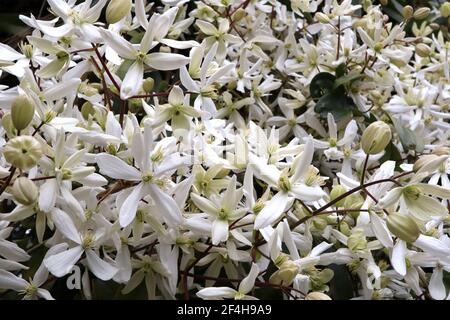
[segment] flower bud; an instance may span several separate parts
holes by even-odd
[[[341,221],[339,225],[339,228],[340,232],[347,236],[350,236],[351,234],[351,230],[349,224],[345,221]]]
[[[416,172],[422,168],[425,165],[431,161],[437,159],[438,157],[437,155],[433,154],[426,154],[428,155],[424,155],[420,156],[418,160],[414,163],[413,167],[413,171]]]
[[[440,8],[440,12],[442,17],[446,18],[450,16],[450,3],[448,2],[446,2],[442,4]]]
[[[311,292],[306,295],[305,300],[332,300],[329,296],[321,292],[317,292]]]
[[[26,206],[34,204],[37,200],[38,196],[38,189],[33,181],[25,177],[20,177],[15,180],[12,190],[12,194],[15,200],[21,204]]]
[[[109,24],[113,24],[118,22],[128,14],[129,14],[131,10],[132,2],[131,0],[111,0],[108,5],[106,11],[106,19]]]
[[[155,83],[153,78],[149,77],[143,81],[143,86],[142,84],[143,90],[147,93],[153,92],[152,91],[154,87],[154,83]]]
[[[87,120],[89,119],[89,116],[94,116],[95,114],[95,109],[92,104],[91,102],[87,101],[82,105],[81,109],[81,113],[84,119]]]
[[[294,262],[290,260],[288,260],[281,265],[280,269],[273,273],[268,281],[273,284],[280,285],[288,286],[291,284],[298,273],[299,269],[298,265]]]
[[[387,218],[387,226],[390,232],[399,238],[407,242],[412,242],[416,241],[420,234],[419,228],[415,221],[410,216],[399,213],[390,213]]]
[[[377,154],[383,151],[389,143],[391,141],[392,135],[389,125],[382,121],[376,121],[369,125],[363,133],[361,140],[361,144],[362,148],[366,154]]]
[[[159,48],[159,52],[166,53],[171,53],[171,51],[172,51],[170,47],[166,46],[162,46]]]
[[[240,21],[242,19],[246,16],[246,12],[243,8],[239,8],[233,15],[233,21],[236,22]]]
[[[416,10],[413,15],[414,19],[418,20],[422,20],[427,18],[429,16],[431,9],[427,7],[423,7]]]
[[[427,45],[423,43],[420,43],[416,45],[415,49],[417,54],[421,57],[427,57],[429,56],[431,52],[431,48]]]
[[[324,230],[328,224],[327,220],[325,218],[321,217],[317,217],[313,219],[312,223],[315,228],[319,230]]]
[[[409,5],[407,5],[403,7],[403,9],[402,14],[405,19],[409,19],[413,17],[414,11],[413,7]]]
[[[340,185],[334,185],[330,193],[330,201],[333,201],[340,196],[346,193],[347,191],[344,186]],[[335,204],[336,207],[340,207],[344,206],[345,199],[346,198],[342,199]]]
[[[24,94],[20,94],[14,101],[11,107],[11,116],[12,122],[14,126],[17,130],[22,130],[26,128],[32,120],[34,116],[35,108],[33,100],[28,97],[28,96]]]
[[[389,0],[380,0],[380,3],[384,6],[388,5],[389,4]]]
[[[432,154],[439,156],[446,155],[450,155],[450,148],[448,147],[437,147],[439,148],[435,148],[432,152]]]
[[[17,133],[17,131],[14,126],[12,120],[11,113],[9,112],[5,114],[4,114],[1,120],[1,124],[9,136],[15,136]]]
[[[347,246],[350,250],[354,251],[358,251],[363,250],[367,248],[367,241],[365,236],[363,232],[358,230],[348,237],[347,242]]]
[[[323,23],[328,23],[330,22],[330,18],[325,14],[321,12],[317,12],[315,15],[315,18],[318,22]]]
[[[40,144],[34,137],[30,136],[21,136],[10,139],[3,149],[3,154],[7,162],[16,167],[20,169],[27,169],[33,167],[42,156],[42,148]]]

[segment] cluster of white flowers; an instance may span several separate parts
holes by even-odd
[[[361,1],[360,6],[349,0],[200,0],[162,0],[158,2],[142,0],[47,0],[54,20],[19,16],[33,31],[17,49],[0,43],[0,73],[15,80],[0,86],[0,295],[52,299],[55,282],[66,279],[76,267],[82,271],[80,298],[101,298],[93,286],[103,283],[115,289],[117,298],[138,291],[147,299],[201,298],[206,299],[253,299],[271,296],[289,299],[329,299],[350,285],[353,299],[444,299],[450,297],[445,278],[450,269],[450,136],[450,46],[447,19],[450,14],[450,3],[431,2],[430,8],[400,7],[390,18],[382,11],[389,1]]]

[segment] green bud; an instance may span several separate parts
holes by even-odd
[[[428,155],[424,155],[420,156],[418,160],[414,163],[413,167],[413,171],[416,172],[421,169],[424,165],[428,164],[429,162],[438,158],[438,156],[434,154],[426,154]]]
[[[407,5],[403,7],[403,9],[402,14],[405,19],[409,19],[413,17],[414,11],[413,7],[409,5]]]
[[[328,23],[330,22],[330,18],[325,14],[321,12],[317,12],[315,15],[315,18],[318,22],[323,23]]]
[[[88,101],[87,101],[82,105],[81,109],[81,113],[84,119],[87,120],[89,119],[89,116],[94,116],[95,114],[95,109],[93,105]]]
[[[427,57],[429,56],[431,52],[431,48],[427,45],[423,43],[420,43],[416,45],[415,50],[417,54],[421,57]]]
[[[313,219],[312,223],[315,228],[319,230],[323,230],[328,224],[326,219],[322,217],[317,217]]]
[[[38,196],[38,189],[33,181],[25,177],[20,177],[15,180],[12,190],[12,194],[15,200],[21,204],[26,206],[34,204],[37,200]]]
[[[324,293],[316,291],[317,292],[311,292],[306,295],[305,300],[332,300],[329,296]]]
[[[152,91],[154,87],[154,83],[155,83],[153,78],[149,77],[143,81],[143,86],[142,84],[143,90],[147,93],[153,92]]]
[[[413,15],[414,19],[418,20],[422,20],[427,18],[429,16],[431,9],[427,7],[423,7],[416,10]]]
[[[347,236],[350,236],[351,234],[351,230],[349,224],[345,221],[341,221],[339,228],[341,233],[342,233]]]
[[[318,277],[318,278],[322,284],[323,282],[324,284],[329,282],[333,279],[334,275],[334,274],[333,270],[327,268],[319,272]]]
[[[387,218],[387,226],[391,233],[399,238],[407,242],[412,242],[416,241],[420,234],[419,228],[415,221],[410,216],[399,213],[390,213]]]
[[[389,4],[389,0],[380,0],[380,3],[384,6],[388,5]]]
[[[7,113],[5,114],[4,114],[1,120],[1,123],[3,127],[10,137],[11,136],[15,136],[17,133],[17,131],[14,126],[12,120],[11,113]]]
[[[34,116],[35,108],[33,100],[24,94],[20,94],[14,101],[11,107],[11,116],[12,122],[14,126],[17,130],[23,130],[29,125],[32,120]]]
[[[366,154],[377,154],[383,151],[389,143],[391,141],[392,135],[389,125],[382,121],[376,121],[369,125],[363,133],[361,140],[361,144],[362,148]]]
[[[330,193],[330,201],[333,201],[340,196],[346,193],[347,191],[344,186],[340,185],[334,185]],[[345,199],[346,198],[342,199],[335,204],[336,207],[340,207],[344,206]]]
[[[364,202],[364,198],[359,194],[357,194],[355,193],[345,198],[344,204],[344,208],[347,209],[360,209],[362,206]],[[350,217],[351,215],[354,219],[355,218],[359,215],[359,212],[350,212]]]
[[[359,251],[363,250],[367,248],[367,241],[365,236],[363,232],[358,230],[348,237],[347,244],[347,246],[350,250],[355,251]]]
[[[130,13],[132,5],[132,1],[130,0],[111,0],[108,5],[106,11],[106,19],[109,24],[113,24],[116,23],[126,16],[126,15]]]
[[[40,144],[34,137],[30,136],[21,136],[10,139],[3,149],[3,154],[7,162],[16,167],[23,170],[28,169],[34,166],[41,157],[43,152]]]
[[[270,283],[273,284],[279,285],[288,286],[292,283],[299,271],[299,269],[298,265],[294,262],[290,260],[288,260],[281,265],[279,270],[278,270],[272,274],[269,280]]]
[[[240,21],[242,19],[246,16],[246,12],[243,8],[239,8],[233,15],[233,21],[236,22]]]
[[[446,18],[450,16],[450,2],[446,2],[442,4],[440,8],[440,12],[442,17]]]

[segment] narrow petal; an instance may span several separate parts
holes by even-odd
[[[183,220],[183,217],[180,209],[175,201],[172,197],[165,193],[158,187],[155,185],[150,185],[149,192],[157,208],[159,209],[164,220],[168,225],[174,227],[181,224]]]
[[[289,198],[287,193],[283,192],[279,192],[274,196],[273,196],[271,200],[266,203],[263,209],[256,217],[254,227],[256,230],[261,229],[267,227],[280,218],[285,210],[286,204]]]
[[[49,257],[44,259],[44,263],[50,272],[57,277],[62,277],[69,273],[80,258],[83,252],[82,246],[77,246],[68,250]]]
[[[118,270],[117,268],[111,265],[100,258],[93,250],[89,249],[86,252],[87,263],[90,270],[96,277],[104,281],[109,280],[114,277]]]
[[[121,179],[135,181],[141,181],[141,175],[140,171],[133,167],[127,164],[122,160],[114,156],[107,154],[103,153],[96,156],[96,160],[102,174],[115,179]]]
[[[218,245],[219,243],[227,240],[229,235],[229,227],[228,222],[227,220],[215,219],[212,225],[212,242],[214,245]]]
[[[119,220],[121,227],[125,227],[129,225],[135,218],[137,209],[140,201],[144,195],[143,189],[144,185],[143,183],[139,183],[133,190],[123,203],[120,208],[119,215]]]

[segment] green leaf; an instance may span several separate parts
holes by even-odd
[[[322,118],[326,118],[328,113],[332,113],[336,121],[338,121],[347,116],[354,110],[354,105],[352,100],[346,96],[345,91],[341,88],[328,93],[321,97],[314,108],[315,112],[319,113]]]
[[[394,161],[401,161],[402,159],[401,155],[399,151],[395,145],[390,141],[385,150],[385,152],[383,156],[379,161],[381,163],[391,160]]]
[[[310,91],[311,97],[315,98],[319,98],[323,96],[333,89],[336,78],[335,76],[330,73],[326,72],[321,72],[316,75],[312,80],[310,84]]]

